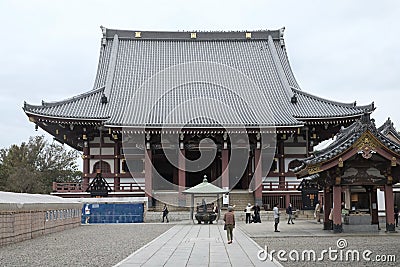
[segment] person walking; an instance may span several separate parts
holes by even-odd
[[[224,218],[225,224],[224,228],[227,232],[227,236],[228,244],[231,244],[233,240],[233,230],[235,227],[235,218],[232,206],[228,206],[228,212],[224,214]]]
[[[281,232],[278,229],[279,219],[280,215],[279,210],[279,205],[278,203],[274,205],[273,211],[275,224],[274,223],[275,228],[275,232]]]
[[[399,212],[399,210],[397,206],[396,204],[394,207],[395,226],[398,227]]]
[[[252,208],[253,208],[249,202],[248,205],[246,207],[244,211],[245,211],[246,219],[246,224],[249,223],[251,223],[251,218]]]
[[[288,220],[287,224],[290,224],[291,221],[291,224],[294,224],[293,219],[293,210],[292,205],[290,202],[289,205],[286,210],[286,212],[288,215]]]
[[[321,208],[320,201],[317,201],[317,203],[315,209],[314,215],[317,220],[318,223],[322,222],[320,220],[320,216]]]
[[[163,223],[165,218],[166,220],[166,222],[169,223],[168,214],[169,212],[166,204],[165,203],[162,211],[163,218],[162,216],[162,221]]]

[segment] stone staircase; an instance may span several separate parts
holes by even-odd
[[[295,218],[298,219],[310,220],[314,219],[314,210],[296,210],[295,214]],[[324,217],[323,213],[321,213],[321,219]],[[284,213],[286,214],[285,210],[280,211]]]
[[[245,220],[245,215],[244,210],[248,203],[249,203],[254,206],[254,197],[253,193],[248,191],[249,190],[231,190],[229,194],[229,205],[234,207],[235,212],[236,220],[240,221],[241,220]],[[227,211],[226,210],[226,206],[224,211],[223,209],[223,212]]]
[[[253,193],[248,191],[249,190],[231,190],[229,194],[229,205],[234,206],[235,206],[235,211],[243,211],[244,209],[247,205],[249,203],[252,205],[254,205],[254,197]]]

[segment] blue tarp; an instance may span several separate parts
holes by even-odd
[[[128,203],[106,204],[99,204],[95,203],[93,204],[84,204],[82,210],[82,218],[81,220],[84,225],[87,216],[89,216],[88,223],[138,223],[143,222],[143,213],[144,209],[143,207],[143,203]],[[90,211],[90,215],[85,215],[85,209],[87,205],[88,205]]]

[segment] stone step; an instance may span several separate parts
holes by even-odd
[[[346,233],[350,233],[367,232],[378,232],[379,230],[379,228],[377,224],[373,225],[369,224],[370,225],[348,225],[344,224],[342,225],[343,229],[343,232]]]
[[[249,202],[252,205],[254,205],[254,195],[253,193],[248,191],[249,190],[232,190],[229,194],[229,202],[231,206],[235,206],[235,211],[243,211]]]

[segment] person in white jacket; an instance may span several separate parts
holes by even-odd
[[[321,208],[320,202],[318,201],[315,208],[314,216],[316,219],[319,224],[321,222],[320,218]]]
[[[251,223],[251,215],[253,207],[249,202],[245,209],[246,219],[246,224],[249,223]]]
[[[275,232],[281,232],[278,229],[279,219],[280,215],[278,206],[279,206],[278,202],[277,204],[275,204],[273,209],[274,215],[275,225],[274,223],[275,228]]]

